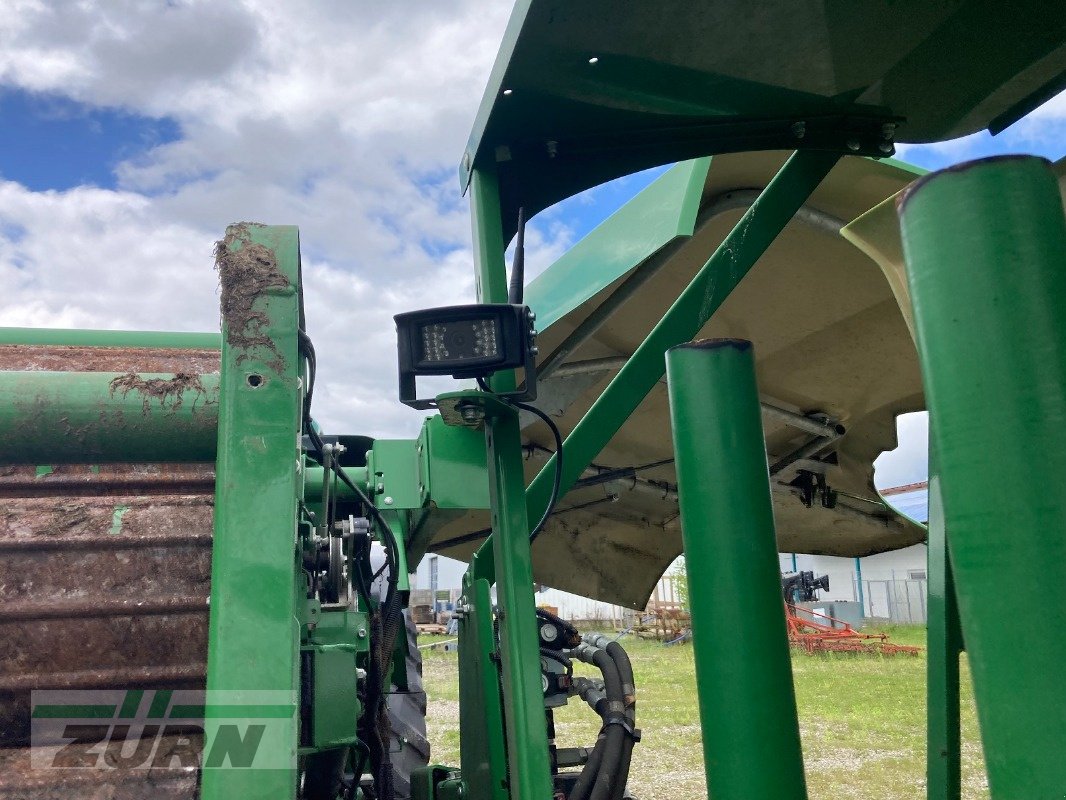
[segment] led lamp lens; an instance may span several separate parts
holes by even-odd
[[[442,363],[461,363],[466,361],[493,358],[499,356],[499,335],[497,322],[493,317],[483,319],[440,322],[423,325],[421,329],[422,357],[423,362]]]

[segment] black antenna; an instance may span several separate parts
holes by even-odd
[[[518,215],[518,222],[515,253],[513,260],[508,293],[508,302],[513,305],[522,305],[524,295],[524,237],[525,219],[524,208],[519,208]]]

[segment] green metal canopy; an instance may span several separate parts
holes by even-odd
[[[695,338],[742,338],[754,342],[779,551],[856,557],[922,543],[926,531],[885,503],[874,488],[872,463],[882,451],[896,448],[896,416],[924,408],[921,376],[908,322],[909,297],[899,293],[897,269],[856,236],[841,236],[845,225],[887,202],[923,172],[893,159],[842,158]],[[524,298],[538,314],[538,405],[569,437],[644,340],[789,156],[781,151],[722,155],[679,163],[612,215],[530,283]],[[629,607],[642,607],[659,577],[682,549],[677,482],[665,381],[658,381],[565,495],[532,550],[536,581]],[[490,521],[486,512],[474,511],[460,517],[436,518],[430,550],[465,560],[480,545]],[[539,474],[555,445],[550,434],[533,416],[522,417],[526,483]],[[840,496],[832,508],[802,500],[802,472],[822,474]]]
[[[928,2],[881,0],[858,3],[819,0],[752,3],[742,0],[637,2],[520,0],[515,7],[462,160],[461,179],[465,190],[473,169],[494,167],[498,175],[505,240],[514,233],[519,206],[529,216],[585,188],[652,166],[715,153],[775,149],[822,149],[878,156],[892,154],[894,141],[925,142],[954,138],[986,128],[997,133],[1066,86],[1066,5],[1045,0]]]

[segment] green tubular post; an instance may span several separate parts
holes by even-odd
[[[219,377],[216,373],[193,376],[148,373],[134,374],[84,372],[40,372],[0,371],[0,463],[93,463],[112,462],[211,461],[215,458],[219,392]]]
[[[935,455],[930,453],[928,538],[927,717],[927,783],[929,800],[961,800],[961,768],[959,662],[962,646],[954,584],[951,569]]]
[[[1066,497],[1060,482],[1066,471],[1066,330],[1061,313],[1066,306],[1066,223],[1056,181],[1043,159],[1004,156],[959,166],[925,177],[910,188],[899,203],[903,242],[950,555],[966,650],[970,658],[992,797],[1059,797],[1065,785],[1066,684],[1060,677],[1066,658],[1066,640],[1049,630],[1046,616],[1033,611],[1032,597],[1059,606],[1066,579]]]
[[[480,303],[506,303],[508,299],[508,278],[504,259],[505,245],[502,236],[498,182],[495,173],[481,168],[473,172],[470,186],[472,217],[474,258],[477,265],[476,280],[476,295]],[[516,385],[514,370],[506,370],[492,375],[489,380],[491,387],[500,392],[513,390]]]
[[[544,711],[544,698],[539,667],[539,643],[533,585],[532,563],[523,479],[520,431],[517,410],[499,403],[486,421],[486,439],[490,468],[490,497],[496,573],[507,753],[512,796],[518,800],[548,799],[553,795]]]
[[[709,340],[671,348],[666,354],[670,407],[685,555],[689,573],[700,577],[688,584],[708,794],[716,800],[763,798],[806,800],[800,738],[784,614],[768,469],[751,342],[736,340]]]
[[[497,541],[494,558],[478,560],[471,568],[471,578],[483,579],[482,569],[495,572],[500,623],[500,660],[510,795],[517,800],[545,800],[553,795],[539,668],[539,647],[533,591],[532,562],[526,504],[520,430],[516,409],[498,402],[489,404],[485,425],[493,538]],[[507,280],[496,177],[490,172],[479,169],[472,175],[471,188],[474,248],[477,261],[479,302],[507,302]],[[513,371],[493,375],[492,388],[503,392],[516,386]],[[497,717],[493,710],[482,715],[487,724]]]
[[[259,315],[253,337],[233,328],[225,318],[219,427],[208,655],[208,710],[215,691],[255,697],[257,692],[277,692],[293,700],[293,714],[271,722],[270,737],[287,745],[279,761],[264,769],[204,769],[201,795],[206,800],[295,797],[297,788],[295,761],[298,727],[295,702],[299,691],[299,629],[294,605],[298,592],[295,544],[297,505],[304,489],[297,467],[303,396],[297,336],[300,320],[298,229],[293,227],[232,226],[226,233],[234,251],[257,246],[257,265],[273,259],[278,269],[246,310]],[[265,338],[270,346],[255,346]]]
[[[197,332],[129,331],[32,328],[0,328],[0,346],[16,345],[21,346],[113,347],[120,348],[177,349],[189,349],[218,350],[221,346],[221,336],[217,333]]]
[[[564,495],[664,374],[664,351],[694,337],[742,279],[841,157],[836,152],[802,151],[793,154],[756,201],[746,212],[667,312],[568,436],[564,444],[564,467],[560,490]],[[555,461],[554,455],[538,474],[527,490],[528,513],[529,519],[539,519],[547,505],[553,484]],[[490,538],[482,548],[487,552],[492,546]],[[480,560],[482,568],[491,558]]]

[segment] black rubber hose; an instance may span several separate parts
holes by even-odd
[[[631,662],[624,648],[616,642],[612,641],[606,647],[607,654],[611,656],[618,669],[622,684],[625,706],[625,716],[631,730],[636,731],[636,692],[634,675]],[[627,732],[623,744],[622,758],[619,766],[618,781],[611,794],[611,800],[622,800],[628,778],[635,739]]]
[[[590,761],[582,771],[569,800],[608,800],[620,765],[625,732],[619,725],[605,723],[602,742],[598,742]],[[624,713],[624,698],[620,673],[613,659],[604,649],[592,648],[591,661],[603,674],[605,697],[597,710],[606,722],[612,715]],[[599,750],[601,754],[597,765],[591,762]]]
[[[594,780],[588,800],[610,800],[614,789],[619,783],[618,779],[625,742],[628,737],[621,725],[606,723],[604,751],[602,762]],[[605,721],[618,714],[624,714],[625,702],[620,675],[613,659],[604,649],[596,649],[592,660],[604,675],[606,698]]]
[[[606,737],[605,732],[601,730],[595,745],[570,794],[568,800],[586,800],[592,785],[601,765]]]

